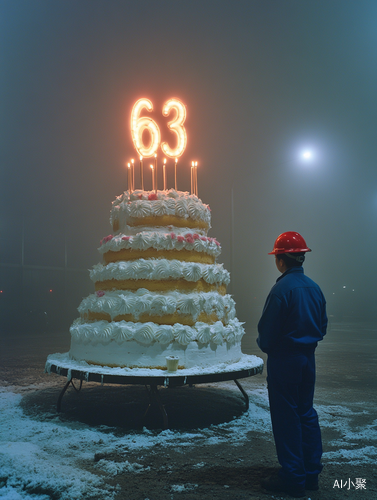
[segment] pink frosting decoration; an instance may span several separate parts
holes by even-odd
[[[100,290],[96,292],[96,295],[99,297],[101,297],[105,295],[105,292],[101,290]]]
[[[195,240],[199,239],[199,235],[197,233],[193,234],[194,241]]]
[[[187,233],[185,236],[185,238],[187,242],[187,243],[192,244],[194,243],[194,239],[192,235],[193,234]]]
[[[151,201],[153,200],[157,200],[158,198],[156,193],[151,193],[148,195],[148,199]]]
[[[181,242],[185,241],[185,238],[183,236],[179,235],[178,237],[177,235],[177,241]]]
[[[173,232],[171,232],[170,235],[172,239],[175,239],[176,238],[176,234]]]
[[[109,235],[105,237],[101,240],[100,245],[101,245],[109,241],[113,238],[113,235]]]
[[[130,240],[130,236],[123,236],[122,239],[123,240],[127,241]]]
[[[141,201],[142,198],[142,194],[139,194],[138,196]]]

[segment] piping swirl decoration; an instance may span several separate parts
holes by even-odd
[[[178,324],[172,326],[168,325],[159,325],[151,322],[145,323],[137,323],[122,321],[115,324],[104,321],[96,321],[89,323],[79,319],[74,321],[70,328],[72,339],[79,343],[97,342],[106,343],[113,341],[120,343],[125,341],[134,340],[144,345],[148,345],[158,342],[165,344],[172,342],[176,342],[184,346],[193,341],[197,341],[204,344],[213,343],[219,345],[223,342],[233,344],[240,341],[245,332],[241,322],[236,319],[231,321],[225,328],[220,321],[210,326],[208,324],[199,322],[194,327]]]
[[[127,222],[131,218],[137,218],[149,216],[174,215],[185,218],[190,218],[196,220],[204,220],[210,228],[211,216],[209,207],[202,202],[199,198],[186,192],[175,191],[173,188],[168,191],[158,191],[156,197],[154,192],[149,192],[138,190],[131,193],[127,191],[113,200],[110,218],[111,226],[115,219]]]
[[[200,313],[204,312],[209,315],[215,312],[218,318],[226,323],[235,318],[235,303],[230,295],[221,295],[215,292],[181,293],[177,291],[171,291],[162,293],[156,292],[151,292],[142,288],[135,292],[118,290],[102,292],[101,297],[98,297],[98,292],[83,299],[78,308],[81,317],[87,317],[89,311],[97,313],[105,313],[109,315],[112,321],[118,316],[132,313],[136,320],[144,313],[161,316],[177,312],[183,315],[191,315],[195,322]]]
[[[103,254],[109,251],[118,251],[122,249],[143,250],[151,248],[158,250],[180,250],[184,249],[192,251],[202,252],[217,257],[221,254],[221,247],[215,238],[204,237],[185,228],[177,234],[171,232],[166,234],[166,228],[162,231],[157,231],[155,227],[153,231],[142,231],[134,235],[127,236],[122,233],[114,236],[110,235],[101,240],[101,245],[98,249],[99,253]],[[177,236],[183,236],[183,238],[177,239]]]
[[[186,262],[182,262],[177,260],[157,259],[139,259],[136,261],[123,261],[110,263],[105,266],[102,264],[96,264],[90,272],[90,277],[92,281],[97,282],[112,279],[118,280],[131,279],[135,280],[142,279],[154,280],[175,279],[185,279],[188,281],[198,281],[201,277],[207,282],[211,284],[224,284],[228,285],[230,281],[230,276],[228,271],[224,269],[223,264],[206,264]]]

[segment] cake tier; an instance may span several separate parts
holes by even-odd
[[[216,239],[189,232],[184,227],[184,232],[181,234],[175,232],[155,231],[149,231],[145,230],[134,235],[128,236],[121,234],[115,236],[109,235],[102,240],[99,251],[103,256],[105,263],[114,262],[124,260],[134,260],[142,258],[162,258],[172,260],[177,260],[209,264],[213,264],[216,258],[221,252],[221,248],[219,243]]]
[[[116,290],[130,290],[135,291],[141,288],[144,288],[150,291],[157,291],[161,292],[173,290],[178,290],[184,292],[190,292],[194,291],[199,292],[208,292],[215,291],[224,296],[226,292],[226,285],[210,284],[203,280],[199,280],[195,282],[189,282],[184,279],[166,280],[148,280],[144,279],[136,280],[123,280],[111,279],[98,282],[95,282],[95,291]]]
[[[132,192],[126,191],[114,201],[111,212],[110,221],[114,232],[122,232],[130,235],[130,229],[141,226],[160,227],[173,226],[179,228],[183,228],[198,229],[205,232],[211,227],[210,224],[211,217],[209,207],[194,195],[184,192],[178,192],[174,190],[153,192],[146,192],[141,190]]]
[[[131,367],[166,368],[166,356],[173,355],[179,357],[179,368],[189,368],[195,366],[210,366],[223,362],[230,363],[237,362],[241,356],[241,339],[244,332],[241,324],[236,319],[231,321],[226,327],[220,322],[210,325],[202,323],[198,323],[193,327],[177,324],[172,326],[166,325],[157,325],[153,323],[111,322],[101,321],[90,323],[82,323],[79,319],[71,327],[71,342],[70,357],[76,360],[84,360],[89,363],[110,366]]]
[[[215,264],[211,265],[205,264],[186,262],[182,262],[177,260],[159,259],[139,259],[135,261],[123,261],[112,263],[106,265],[98,264],[94,266],[90,273],[90,277],[95,284],[102,283],[109,280],[119,281],[126,280],[140,282],[139,288],[149,288],[141,283],[148,281],[184,281],[194,283],[201,281],[201,280],[210,285],[227,285],[230,280],[229,272],[224,269],[222,264]]]
[[[198,321],[208,323],[214,323],[219,320],[226,324],[235,317],[235,301],[228,295],[223,296],[216,292],[204,293],[180,293],[176,291],[170,291],[163,293],[151,292],[145,289],[139,289],[135,292],[122,290],[118,291],[100,291],[83,299],[78,309],[80,315],[83,320],[129,321],[152,322],[160,324],[171,324],[179,323],[192,326]]]

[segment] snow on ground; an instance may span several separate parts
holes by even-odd
[[[83,498],[113,499],[117,490],[107,484],[107,478],[113,478],[122,473],[141,473],[149,469],[143,465],[125,460],[121,463],[101,458],[96,464],[98,475],[88,472],[84,464],[94,464],[94,454],[99,453],[123,453],[128,450],[147,450],[158,444],[175,449],[231,442],[236,446],[243,443],[248,433],[253,432],[265,435],[267,439],[271,439],[271,429],[266,390],[262,385],[249,393],[250,407],[248,412],[230,422],[192,431],[183,432],[168,430],[160,432],[145,429],[120,436],[108,428],[95,428],[76,422],[62,422],[58,416],[40,416],[40,420],[25,415],[20,405],[22,396],[4,388],[0,388],[0,497],[9,500],[47,500],[52,497],[64,500],[71,500]],[[363,408],[359,411],[350,409],[345,406],[321,406],[317,407],[322,428],[330,428],[337,431],[338,438],[329,444],[335,449],[324,454],[324,460],[333,463],[346,462],[351,464],[375,463],[377,456],[376,420],[356,429],[352,424],[355,417],[363,413],[368,417],[368,411]],[[194,489],[197,485],[185,485],[185,490]],[[233,385],[229,384],[229,389],[239,391]],[[362,447],[361,442],[368,441],[368,446]]]

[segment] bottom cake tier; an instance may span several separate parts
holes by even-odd
[[[84,323],[79,320],[74,323],[71,328],[71,348],[69,354],[71,358],[77,361],[85,361],[90,364],[114,367],[143,368],[151,368],[166,369],[166,357],[174,356],[179,358],[178,369],[212,366],[221,363],[234,363],[239,361],[242,355],[241,348],[241,339],[244,333],[243,325],[235,318],[225,326],[219,321],[211,325],[204,323],[198,323],[193,327],[178,324],[172,325],[158,325],[153,323],[111,322],[101,321],[88,323]]]

